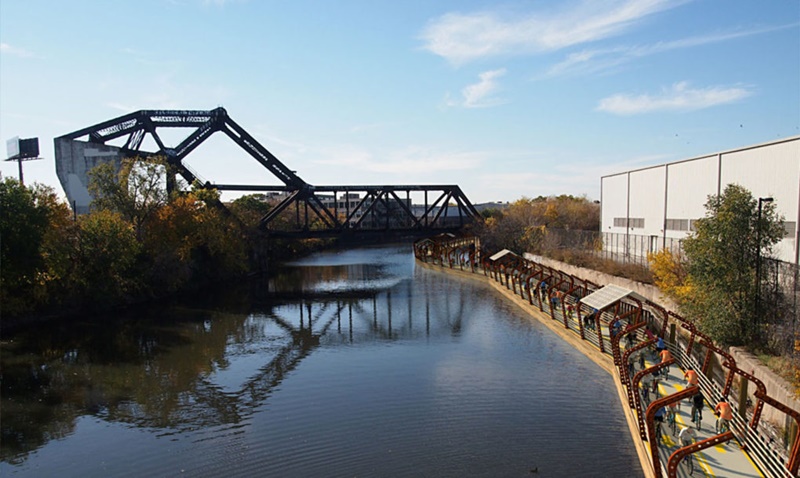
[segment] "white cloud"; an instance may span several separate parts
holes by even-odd
[[[713,106],[735,102],[751,95],[753,91],[740,87],[723,87],[719,86],[703,88],[691,88],[687,82],[680,82],[674,84],[657,95],[643,94],[639,95],[623,94],[616,94],[601,100],[596,110],[622,115],[632,115],[660,111],[689,111],[703,109]]]
[[[3,55],[7,54],[23,58],[29,58],[34,57],[34,54],[26,50],[21,48],[15,47],[7,43],[0,43],[0,51]]]
[[[528,54],[561,49],[569,46],[586,43],[617,35],[630,28],[646,17],[666,9],[673,8],[685,2],[661,0],[614,0],[603,2],[585,0],[558,11],[529,13],[525,15],[506,18],[495,12],[481,12],[468,14],[448,13],[430,22],[421,35],[425,49],[448,60],[454,64],[460,64],[486,57]]]
[[[673,50],[695,47],[713,43],[717,43],[788,28],[796,27],[796,25],[785,25],[776,27],[762,28],[736,32],[720,33],[693,37],[641,46],[622,46],[605,49],[591,49],[569,54],[566,59],[550,68],[546,76],[554,76],[596,73],[633,60],[642,57]]]
[[[504,103],[504,101],[491,95],[498,89],[497,79],[505,75],[506,69],[499,69],[484,72],[479,75],[479,81],[464,88],[461,93],[463,98],[463,101],[455,101],[450,99],[448,94],[445,101],[448,106],[461,106],[467,108],[475,108],[495,106]]]

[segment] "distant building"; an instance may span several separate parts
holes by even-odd
[[[474,204],[474,208],[481,213],[486,210],[503,210],[509,207],[509,202],[496,201],[498,202],[490,202],[486,203]]]
[[[728,184],[737,184],[749,190],[756,199],[771,197],[779,214],[785,218],[785,237],[775,248],[776,255],[783,261],[798,264],[798,223],[800,219],[800,136],[770,142],[601,177],[601,232],[647,237],[650,252],[658,251],[671,239],[684,239],[694,228],[694,221],[705,216],[708,196],[721,194]]]

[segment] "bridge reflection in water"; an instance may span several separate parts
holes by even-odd
[[[526,476],[533,467],[556,476],[586,476],[596,463],[613,476],[640,476],[622,415],[592,404],[613,399],[614,390],[595,365],[558,341],[483,285],[416,267],[408,246],[324,254],[293,265],[272,279],[243,288],[221,289],[193,298],[191,302],[142,310],[129,316],[68,323],[52,332],[43,327],[5,337],[2,359],[0,474],[23,476],[160,476],[184,473],[193,476]],[[615,443],[613,457],[592,447],[596,442]],[[563,420],[564,413],[577,414],[582,420]]]

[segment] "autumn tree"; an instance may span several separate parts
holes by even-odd
[[[232,213],[236,215],[243,223],[249,227],[258,227],[260,221],[272,208],[272,206],[265,196],[260,194],[251,194],[242,196],[232,201],[229,207]]]
[[[742,186],[732,184],[727,186],[722,194],[710,196],[705,206],[707,215],[695,223],[697,229],[683,242],[684,262],[669,265],[666,257],[653,256],[657,267],[661,261],[660,271],[656,271],[657,279],[665,292],[677,300],[683,313],[698,324],[701,330],[723,345],[763,346],[769,314],[767,301],[761,301],[757,310],[757,293],[775,288],[770,285],[771,274],[756,275],[758,261],[772,256],[772,247],[780,241],[784,232],[782,218],[778,216],[774,203],[763,203],[760,216],[758,212],[758,201]]]
[[[141,234],[144,224],[157,210],[168,202],[168,194],[166,190],[166,178],[170,167],[164,158],[124,158],[118,170],[112,162],[99,165],[89,171],[89,190],[93,196],[92,208],[96,210],[107,210],[119,213],[122,217],[133,225],[137,235]]]
[[[52,188],[36,184],[31,187],[26,187],[13,178],[6,178],[0,185],[0,301],[3,313],[13,315],[29,312],[47,300],[47,288],[53,277],[48,271],[48,261],[52,259],[54,251],[48,246],[55,243],[69,220],[69,210],[67,205],[58,199]]]
[[[76,298],[84,302],[80,306],[91,309],[100,308],[125,302],[137,297],[142,283],[138,277],[136,268],[140,247],[133,225],[126,221],[119,213],[107,210],[102,210],[80,217],[77,235],[75,257],[74,280],[76,284]]]
[[[0,184],[0,268],[0,297],[4,312],[12,314],[26,309],[26,303],[31,301],[38,274],[43,269],[43,260],[40,250],[47,225],[47,211],[37,206],[33,192],[10,177]]]
[[[504,210],[492,210],[479,232],[483,244],[490,250],[505,248],[522,252],[542,253],[546,249],[559,247],[562,239],[577,231],[597,231],[599,227],[599,206],[586,198],[566,195],[547,197],[523,198],[512,203]]]

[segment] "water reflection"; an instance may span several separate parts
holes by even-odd
[[[19,332],[4,338],[1,361],[0,431],[0,474],[93,476],[175,475],[185,471],[193,476],[505,476],[528,473],[528,464],[559,469],[558,476],[575,476],[600,459],[610,476],[628,476],[636,454],[622,442],[627,436],[621,415],[609,423],[607,408],[592,405],[616,400],[598,368],[534,326],[487,289],[470,282],[415,267],[410,247],[369,249],[322,255],[294,264],[267,280],[211,291],[190,300],[111,317]],[[614,443],[614,453],[591,454],[597,443]],[[565,409],[586,420],[559,420]],[[562,434],[587,438],[558,441]]]
[[[90,415],[110,421],[177,434],[201,428],[242,423],[269,398],[270,394],[315,348],[459,335],[464,319],[468,320],[474,294],[463,294],[456,288],[440,288],[423,282],[437,280],[436,276],[423,278],[421,290],[440,290],[436,297],[414,293],[413,266],[405,250],[368,257],[378,263],[344,264],[300,263],[265,282],[227,292],[225,296],[197,298],[197,302],[150,309],[130,314],[56,326],[54,331],[38,328],[7,337],[2,346],[2,388],[0,460],[20,464],[29,453],[51,440],[72,434],[77,417]],[[232,309],[218,304],[236,304]],[[338,258],[346,263],[350,256]]]

